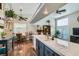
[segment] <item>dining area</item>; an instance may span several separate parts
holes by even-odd
[[[15,39],[13,44],[14,46],[14,50],[12,50],[9,54],[9,56],[32,56],[36,55],[36,54],[33,47],[32,37],[32,33],[30,32],[27,33],[26,31],[25,34],[20,32],[15,34],[16,39]]]
[[[31,35],[33,34],[30,32],[27,32],[23,33],[18,33],[14,34],[16,35],[16,40],[15,41],[19,43],[29,40],[32,40]]]
[[[24,51],[27,49],[27,50],[30,50],[30,48],[32,47],[32,34],[35,34],[35,32],[36,30],[32,30],[35,29],[31,24],[28,24],[29,23],[24,21],[23,22],[19,22],[19,21],[16,22],[16,21],[14,22],[12,20],[6,22],[6,24],[4,23],[4,25],[3,25],[4,28],[3,28],[3,30],[0,35],[1,37],[0,37],[0,57],[2,55],[2,56],[5,55],[5,56],[11,56],[11,55],[13,56],[16,55],[16,54],[19,55],[19,54],[15,53],[16,50],[19,51],[19,48],[21,50],[22,49],[23,50],[23,47],[26,49]],[[25,48],[25,46],[28,46]],[[25,55],[27,54],[27,53]],[[30,45],[30,46],[29,45]],[[21,53],[20,54],[21,54]]]
[[[8,37],[2,38],[0,38],[0,56],[13,56],[21,54],[24,55],[21,53],[25,53],[24,52],[17,54],[18,51],[19,53],[19,50],[24,50],[24,51],[30,50],[31,47],[32,49],[32,40],[30,32],[29,35],[27,32],[26,35],[25,35],[21,33],[18,33],[14,34],[13,32],[13,35]],[[23,48],[24,46],[25,50]],[[31,51],[29,51],[29,52],[30,52]],[[15,52],[16,52],[17,53],[15,53]],[[26,52],[26,54],[27,54],[27,53]]]

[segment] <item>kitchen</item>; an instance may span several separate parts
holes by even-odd
[[[11,55],[7,53],[7,51],[9,52],[14,49],[14,52],[17,48],[17,50],[21,50],[18,48],[24,49],[24,51],[21,51],[20,51],[20,55],[21,53],[22,52],[23,54],[25,50],[26,50],[29,51],[30,53],[34,52],[34,55],[37,56],[77,56],[79,55],[78,50],[79,50],[79,46],[78,41],[79,37],[78,33],[76,35],[76,31],[77,32],[79,32],[78,27],[79,29],[78,15],[79,17],[79,6],[78,8],[79,3],[44,3],[46,4],[42,3],[40,3],[34,4],[36,3],[31,4],[30,2],[30,4],[24,3],[26,4],[17,3],[13,4],[15,3],[10,3],[6,4],[2,4],[5,6],[5,9],[1,9],[3,10],[2,12],[2,14],[4,10],[5,12],[8,8],[11,9],[11,8],[13,9],[8,11],[15,11],[17,15],[17,17],[10,18],[4,22],[4,18],[0,18],[3,19],[3,20],[0,20],[1,21],[3,21],[3,24],[2,22],[0,23],[2,27],[1,26],[2,34],[1,34],[3,38],[4,39],[0,39],[0,40],[2,44],[5,42],[2,43],[3,40],[6,40],[5,46],[6,44],[6,55],[10,56],[8,55]],[[34,6],[32,7],[36,7],[35,8],[31,8],[32,4]],[[30,40],[31,44],[30,44],[26,44],[29,43]],[[30,7],[25,7],[25,5],[28,6]],[[7,39],[9,40],[7,42],[6,38]],[[24,56],[27,56],[25,53]],[[20,9],[19,11],[16,9]],[[8,49],[9,47],[10,49],[9,51]],[[32,50],[34,51],[31,52],[31,50]],[[2,30],[3,28],[5,29],[3,30]],[[73,33],[74,31],[75,33],[75,34]],[[28,47],[30,46],[31,46],[30,48]],[[17,55],[19,55],[18,52]],[[30,15],[27,14],[29,13]],[[4,34],[3,31],[5,32]],[[8,43],[9,41],[9,44],[6,43]],[[25,45],[29,45],[28,46],[27,46]],[[76,49],[74,48],[77,47]],[[15,6],[16,4],[16,8]],[[2,16],[4,16],[3,14]],[[10,14],[9,16],[11,16]],[[26,12],[27,11],[29,12]],[[15,55],[16,57],[16,54]]]

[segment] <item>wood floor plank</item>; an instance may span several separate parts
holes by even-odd
[[[12,56],[35,56],[36,55],[33,49],[33,45],[31,41],[26,41],[19,44],[16,44],[15,42],[14,46],[14,50],[13,50],[7,55]]]

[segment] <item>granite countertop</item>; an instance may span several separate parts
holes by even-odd
[[[70,42],[68,42],[68,47],[60,46],[62,45],[57,44],[56,39],[55,37],[54,40],[48,39],[47,39],[45,35],[32,35],[35,37],[47,46],[51,49],[57,53],[62,56],[64,55],[65,56],[79,56],[79,44]]]

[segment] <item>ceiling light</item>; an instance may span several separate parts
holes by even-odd
[[[44,13],[46,16],[48,13],[48,11],[46,7]]]

